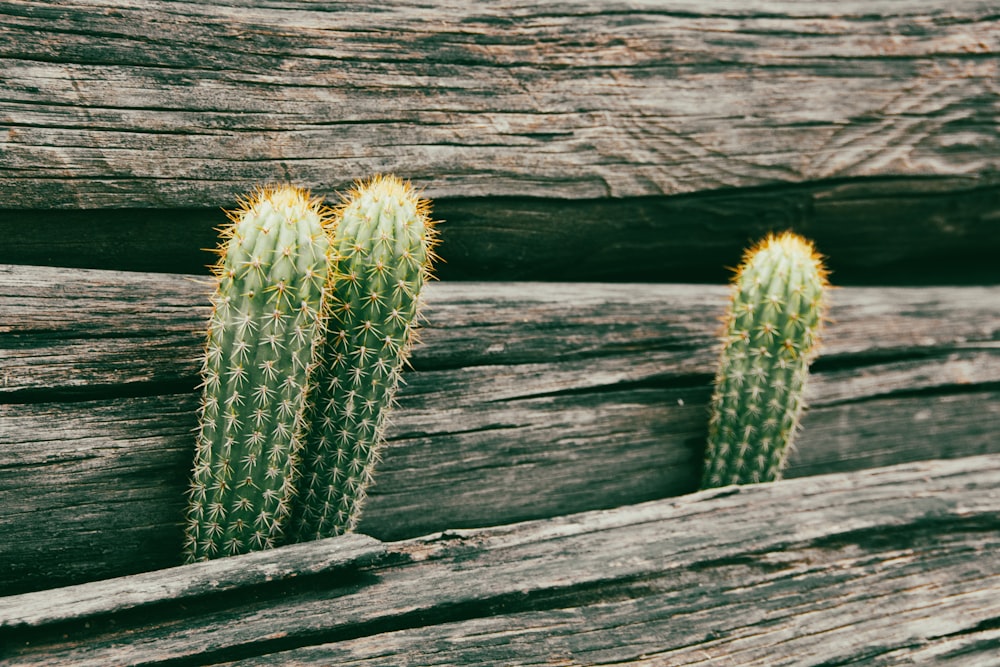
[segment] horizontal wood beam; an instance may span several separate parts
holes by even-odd
[[[707,426],[706,407],[716,354],[714,338],[727,296],[726,286],[635,284],[480,283],[442,282],[429,286],[427,323],[400,396],[384,460],[360,529],[382,539],[400,539],[447,528],[481,526],[640,502],[695,490]],[[170,566],[178,561],[183,494],[192,458],[198,360],[210,286],[192,276],[0,266],[0,506],[8,508],[0,517],[0,591],[9,593]],[[1000,452],[996,435],[1000,414],[1000,287],[936,288],[844,288],[835,290],[825,352],[814,366],[810,405],[788,475],[796,476],[864,468],[910,460]]]
[[[29,594],[0,597],[0,632],[70,622],[84,618],[126,612],[167,602],[179,602],[286,583],[298,577],[338,574],[375,563],[387,555],[384,544],[373,538],[359,533],[352,533],[335,540],[325,540],[320,544],[305,543],[287,546],[280,551],[272,550],[255,552],[244,558],[227,558],[103,581],[94,585],[83,584]],[[60,598],[59,604],[52,604],[55,598]]]
[[[773,1],[751,7],[729,0],[686,1],[464,2],[372,4],[368,2],[210,2],[24,0],[0,3],[0,204],[10,208],[45,209],[218,207],[261,181],[292,180],[326,194],[377,171],[393,171],[412,179],[432,197],[526,196],[562,199],[653,196],[780,183],[881,176],[993,178],[1000,167],[1000,89],[1000,21],[993,0],[839,2],[825,11],[808,2]]]
[[[1000,618],[1000,455],[991,455],[805,478],[752,487],[731,487],[637,505],[480,530],[452,531],[385,545],[382,559],[351,572],[311,573],[266,584],[249,581],[234,594],[204,589],[200,595],[180,599],[158,582],[203,581],[213,568],[226,571],[279,555],[253,555],[114,580],[0,600],[0,654],[8,665],[166,665],[171,664],[296,665],[653,664],[737,663],[742,665],[861,664],[880,666],[926,663],[991,664],[1000,642],[996,619]],[[360,547],[336,538],[295,547],[284,567],[312,552],[315,560]]]

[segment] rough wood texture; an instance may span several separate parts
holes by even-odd
[[[910,662],[994,666],[1000,642],[1000,286],[940,287],[944,284],[997,285],[1000,197],[1000,15],[993,0],[848,0],[824,7],[797,0],[614,0],[397,3],[255,0],[0,0],[0,457],[0,626],[0,662],[5,665],[540,664],[891,665]],[[444,225],[445,278],[503,280],[431,286],[428,325],[401,396],[382,467],[359,535],[165,571],[179,560],[181,506],[192,457],[197,356],[208,311],[203,267],[224,207],[255,183],[288,179],[326,195],[378,170],[398,172],[425,189]],[[809,235],[828,256],[840,284],[925,284],[928,288],[850,288],[836,291],[825,353],[814,366],[811,403],[785,483],[689,495],[699,477],[717,322],[726,298],[722,273],[751,239],[787,227]],[[69,266],[150,272],[84,271]]]
[[[715,490],[674,499],[483,530],[456,531],[385,545],[385,559],[347,575],[286,580],[236,599],[207,591],[180,604],[157,590],[153,576],[134,577],[6,600],[0,611],[4,655],[9,665],[209,664],[256,665],[608,665],[897,665],[902,664],[993,665],[1000,646],[1000,456],[992,455],[785,481],[777,484]],[[121,606],[107,614],[75,613],[77,601],[150,586],[142,611]],[[164,573],[164,577],[202,576],[202,570],[186,567]],[[334,548],[337,539],[306,546],[322,553]]]
[[[93,2],[24,0],[0,3],[0,202],[10,208],[217,207],[257,182],[287,178],[326,192],[372,172],[390,170],[411,177],[433,197],[517,195],[568,199],[657,195],[776,183],[875,176],[966,176],[973,184],[994,177],[1000,164],[997,128],[1000,115],[1000,21],[993,0],[841,2],[823,12],[813,2],[775,1],[750,6],[733,0],[680,1],[462,2],[411,3],[248,1],[189,3],[112,0]]]
[[[429,288],[428,324],[401,393],[388,448],[361,529],[382,539],[400,539],[447,528],[473,527],[634,503],[691,491],[697,483],[706,428],[705,407],[715,360],[714,339],[727,294],[725,286],[622,284],[436,283]],[[0,591],[9,593],[176,565],[182,497],[192,457],[197,359],[206,312],[208,286],[190,277],[11,266],[0,269],[0,349],[3,377],[0,389],[0,484]],[[846,288],[835,291],[825,354],[815,365],[811,404],[788,475],[852,470],[910,460],[1000,452],[1000,287],[907,289]]]
[[[371,537],[356,533],[345,535],[339,540],[326,540],[321,544],[302,544],[290,545],[280,551],[271,550],[252,553],[245,558],[226,558],[100,582],[96,584],[72,586],[25,595],[0,597],[0,632],[60,623],[95,616],[102,616],[159,604],[165,601],[182,602],[203,597],[236,592],[242,595],[253,589],[301,577],[336,574],[373,563],[387,553],[383,544]]]
[[[0,2],[0,262],[183,273],[203,272],[223,207],[258,182],[287,178],[331,196],[354,178],[389,169],[414,179],[435,200],[437,216],[444,219],[441,276],[457,279],[718,282],[746,244],[767,231],[793,228],[810,236],[827,255],[841,284],[995,283],[1000,211],[1000,20],[989,0],[842,2],[826,12],[807,2],[770,2],[749,7],[727,0],[688,2],[433,3],[217,2],[57,1]]]

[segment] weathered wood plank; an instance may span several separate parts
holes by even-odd
[[[478,282],[431,282],[425,324],[411,364],[419,371],[433,372],[522,364],[615,362],[617,383],[649,379],[650,370],[618,363],[615,356],[644,356],[660,368],[660,375],[680,377],[711,372],[715,343],[729,290],[726,285]],[[0,333],[4,333],[5,365],[0,395],[8,402],[29,401],[38,391],[50,396],[82,389],[81,397],[130,393],[120,388],[149,382],[154,388],[131,393],[156,393],[155,384],[170,387],[182,379],[194,384],[211,288],[210,280],[191,276],[73,269],[0,265]],[[854,366],[856,357],[875,363],[909,358],[944,349],[990,349],[1000,335],[1000,286],[975,287],[869,288],[835,288],[821,367]],[[540,375],[538,381],[549,383],[512,396],[535,395],[578,387],[562,384],[562,377]],[[601,375],[589,381],[594,385],[610,384],[612,380]],[[943,380],[947,384],[962,383],[958,377]]]
[[[301,577],[334,574],[372,564],[386,553],[384,546],[373,538],[355,532],[336,540],[325,540],[322,545],[299,544],[289,545],[280,551],[270,550],[248,554],[246,558],[227,558],[101,582],[94,585],[71,586],[19,596],[0,597],[0,632],[40,626],[129,611],[169,601],[176,602],[237,591],[243,595],[258,587]]]
[[[447,528],[480,526],[633,503],[691,491],[696,486],[706,428],[705,409],[715,357],[714,339],[728,290],[719,285],[437,283],[429,287],[428,323],[409,372],[361,530],[383,539],[400,539]],[[0,591],[12,592],[176,565],[184,490],[192,456],[197,362],[208,287],[190,277],[6,266],[0,272],[0,358],[5,380],[0,387],[0,505],[8,509],[0,517]],[[1000,423],[1000,288],[836,289],[826,351],[814,367],[811,403],[788,474],[792,476],[1000,451],[995,434]]]
[[[992,0],[839,2],[824,10],[809,2],[770,2],[749,7],[731,0],[683,2],[593,0],[542,4],[511,0],[486,4],[453,0],[373,6],[367,2],[231,2],[193,3],[104,0],[97,2],[23,0],[0,3],[0,149],[0,201],[13,208],[64,208],[221,206],[256,182],[289,178],[326,192],[358,177],[386,169],[411,177],[433,197],[512,195],[563,198],[630,197],[834,178],[895,175],[988,177],[1000,168],[998,63],[1000,24]]]
[[[59,624],[28,623],[4,634],[7,664],[144,665],[188,663],[408,665],[525,664],[721,664],[762,665],[901,664],[933,657],[947,664],[988,665],[1000,647],[996,624],[1000,614],[1000,456],[992,455],[806,478],[753,487],[729,488],[626,507],[481,530],[455,531],[385,545],[387,558],[349,577],[287,579],[261,594],[238,599],[210,593],[177,606],[165,595],[161,605],[96,617],[83,613],[70,620],[61,607],[103,591],[136,590],[138,578],[89,584],[48,597],[38,594],[4,600],[3,623],[21,607],[38,619],[62,618]],[[146,576],[141,585],[153,587],[146,601],[158,595],[154,578]],[[318,541],[304,547],[324,551],[332,547]],[[183,577],[184,567],[164,576]]]

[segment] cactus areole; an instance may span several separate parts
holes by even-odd
[[[818,352],[819,337],[826,309],[827,271],[811,243],[791,232],[768,236],[747,252],[734,278],[732,300],[726,317],[721,356],[710,408],[709,432],[702,488],[772,481],[780,478],[804,405],[803,396],[809,365]]]
[[[295,524],[296,539],[303,541],[341,534],[355,527],[378,461],[388,416],[400,378],[401,369],[413,343],[423,285],[429,279],[436,231],[429,217],[428,201],[420,199],[409,184],[393,176],[378,176],[356,185],[337,210],[330,295],[329,322],[309,414],[311,430],[303,456]]]
[[[295,469],[307,429],[305,417],[309,387],[323,333],[323,302],[331,264],[326,211],[303,190],[285,186],[259,188],[235,211],[229,213],[231,223],[223,232],[224,240],[214,272],[217,281],[202,370],[202,394],[194,464],[186,519],[185,556],[189,562],[273,547],[282,541],[292,509]]]

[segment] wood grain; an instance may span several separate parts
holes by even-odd
[[[267,665],[442,665],[502,664],[571,665],[625,664],[648,665],[727,664],[755,665],[908,664],[934,659],[943,664],[990,665],[1000,644],[995,620],[1000,616],[1000,492],[1000,457],[992,455],[790,480],[774,484],[714,490],[667,500],[487,529],[449,532],[385,545],[386,558],[349,576],[284,580],[269,589],[235,599],[209,591],[178,606],[167,593],[160,604],[133,610],[123,606],[110,615],[65,614],[63,604],[148,586],[147,603],[159,594],[154,577],[131,577],[81,586],[46,599],[39,594],[7,599],[0,626],[27,605],[38,620],[4,632],[6,665],[204,664]],[[327,553],[340,537],[306,546]],[[201,570],[182,568],[163,575],[201,575]]]
[[[226,558],[100,582],[95,585],[71,586],[24,595],[0,597],[0,632],[57,624],[89,617],[108,615],[160,604],[166,601],[175,602],[238,592],[242,594],[259,587],[288,581],[298,577],[337,574],[371,564],[386,554],[384,546],[375,539],[355,532],[336,540],[325,540],[322,545],[304,544],[289,545],[280,551],[271,550],[252,553],[246,558]]]
[[[255,0],[0,0],[0,449],[0,664],[461,665],[887,665],[925,663],[993,667],[1000,649],[1000,277],[994,269],[1000,233],[1000,16],[991,0],[849,0],[825,6],[800,1],[612,0],[397,3]],[[223,208],[256,183],[289,179],[332,199],[353,180],[383,170],[409,177],[432,198],[443,228],[444,282],[431,285],[423,341],[415,353],[360,534],[178,568],[183,492],[191,464],[199,349],[207,316],[204,266]],[[824,353],[813,367],[808,411],[783,483],[691,493],[698,481],[725,272],[749,240],[788,227],[815,239],[843,286],[835,292]]]
[[[374,171],[393,171],[411,178],[432,197],[522,196],[567,199],[639,197],[780,183],[893,175],[991,178],[1000,166],[997,126],[1000,115],[1000,22],[992,0],[843,2],[823,12],[814,3],[773,1],[748,7],[731,0],[537,3],[512,0],[484,4],[445,0],[433,4],[301,1],[188,3],[106,0],[96,2],[21,0],[0,2],[0,201],[10,208],[218,207],[258,182],[286,178],[328,193]]]
[[[714,339],[727,294],[725,286],[628,284],[434,283],[429,287],[428,321],[406,380],[362,530],[382,539],[399,539],[450,528],[483,526],[640,502],[695,490],[707,426],[705,411],[715,359]],[[176,565],[183,491],[191,462],[199,352],[208,285],[186,276],[8,266],[0,270],[0,506],[7,508],[0,516],[0,591],[9,593]],[[996,436],[1000,415],[1000,287],[938,288],[846,288],[835,290],[825,353],[814,365],[810,406],[788,474],[794,476],[1000,451]]]

